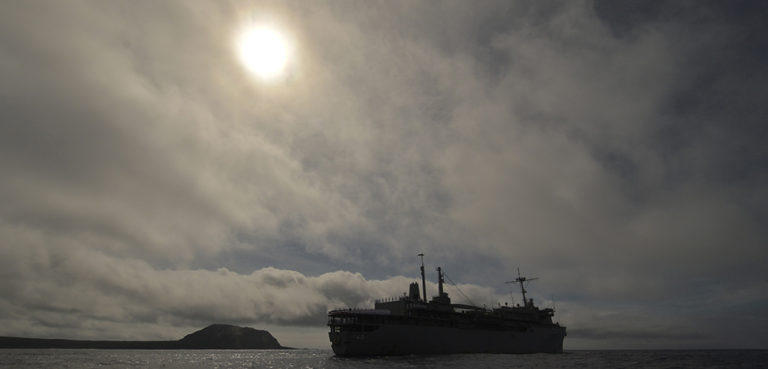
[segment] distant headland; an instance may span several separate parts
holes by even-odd
[[[220,324],[214,324],[192,333],[177,341],[104,341],[28,338],[0,336],[0,348],[61,348],[84,349],[289,349],[280,345],[278,341],[267,331],[254,329],[249,327],[242,327]]]

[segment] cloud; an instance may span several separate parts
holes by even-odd
[[[42,265],[36,269],[39,274],[20,277],[13,269],[3,281],[2,290],[6,299],[1,307],[8,334],[27,335],[33,331],[47,336],[66,335],[78,332],[79,337],[96,337],[106,334],[121,338],[145,335],[132,326],[145,328],[149,324],[164,324],[175,328],[160,336],[166,338],[184,328],[203,326],[212,322],[225,322],[254,325],[324,326],[327,311],[337,308],[373,306],[375,299],[401,296],[414,278],[394,277],[383,280],[368,280],[360,273],[336,271],[314,276],[306,276],[300,272],[271,268],[258,269],[249,274],[239,274],[223,268],[214,271],[199,269],[190,270],[156,269],[141,260],[118,258],[81,248],[67,251],[66,255],[37,248],[36,253],[23,255],[4,255],[26,266],[36,262]],[[467,296],[484,297],[492,293],[491,288],[461,284],[459,289]],[[105,325],[121,328],[112,332],[97,329]],[[433,294],[438,288],[431,282],[427,289]]]
[[[8,332],[72,333],[84,337],[115,328],[118,335],[138,337],[141,330],[163,337],[162,325],[176,333],[209,319],[317,326],[329,306],[368,304],[375,298],[402,293],[416,271],[418,252],[426,252],[429,265],[441,265],[479,301],[505,293],[516,266],[540,278],[532,292],[537,301],[558,300],[564,323],[594,340],[620,335],[591,314],[650,315],[658,330],[643,331],[641,322],[620,329],[643,338],[675,326],[681,306],[694,310],[684,328],[765,303],[766,184],[764,139],[765,31],[758,12],[713,2],[696,7],[665,2],[630,10],[610,2],[428,3],[217,3],[109,4],[86,2],[4,4],[0,21],[0,201],[1,308],[8,313]],[[231,46],[243,21],[269,16],[295,39],[297,55],[291,74],[279,84],[262,85],[247,76]],[[754,311],[747,309],[741,327],[753,323]]]

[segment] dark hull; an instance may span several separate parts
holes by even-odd
[[[558,326],[531,327],[524,331],[500,330],[492,330],[431,326],[395,325],[383,325],[370,332],[351,331],[337,332],[330,332],[329,335],[334,353],[339,356],[367,356],[421,354],[480,353],[561,353],[566,328]]]

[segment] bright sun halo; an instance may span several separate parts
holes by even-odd
[[[240,60],[248,71],[260,78],[266,80],[271,80],[281,76],[284,72],[288,63],[290,52],[289,44],[285,37],[275,29],[267,26],[252,26],[244,31],[240,36],[237,46]]]

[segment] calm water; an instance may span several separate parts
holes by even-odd
[[[768,350],[634,351],[573,351],[562,354],[499,355],[489,354],[387,357],[359,359],[335,358],[330,350],[209,350],[195,351],[173,350],[163,351],[137,350],[13,349],[0,349],[0,368],[311,368],[597,368],[768,368]]]

